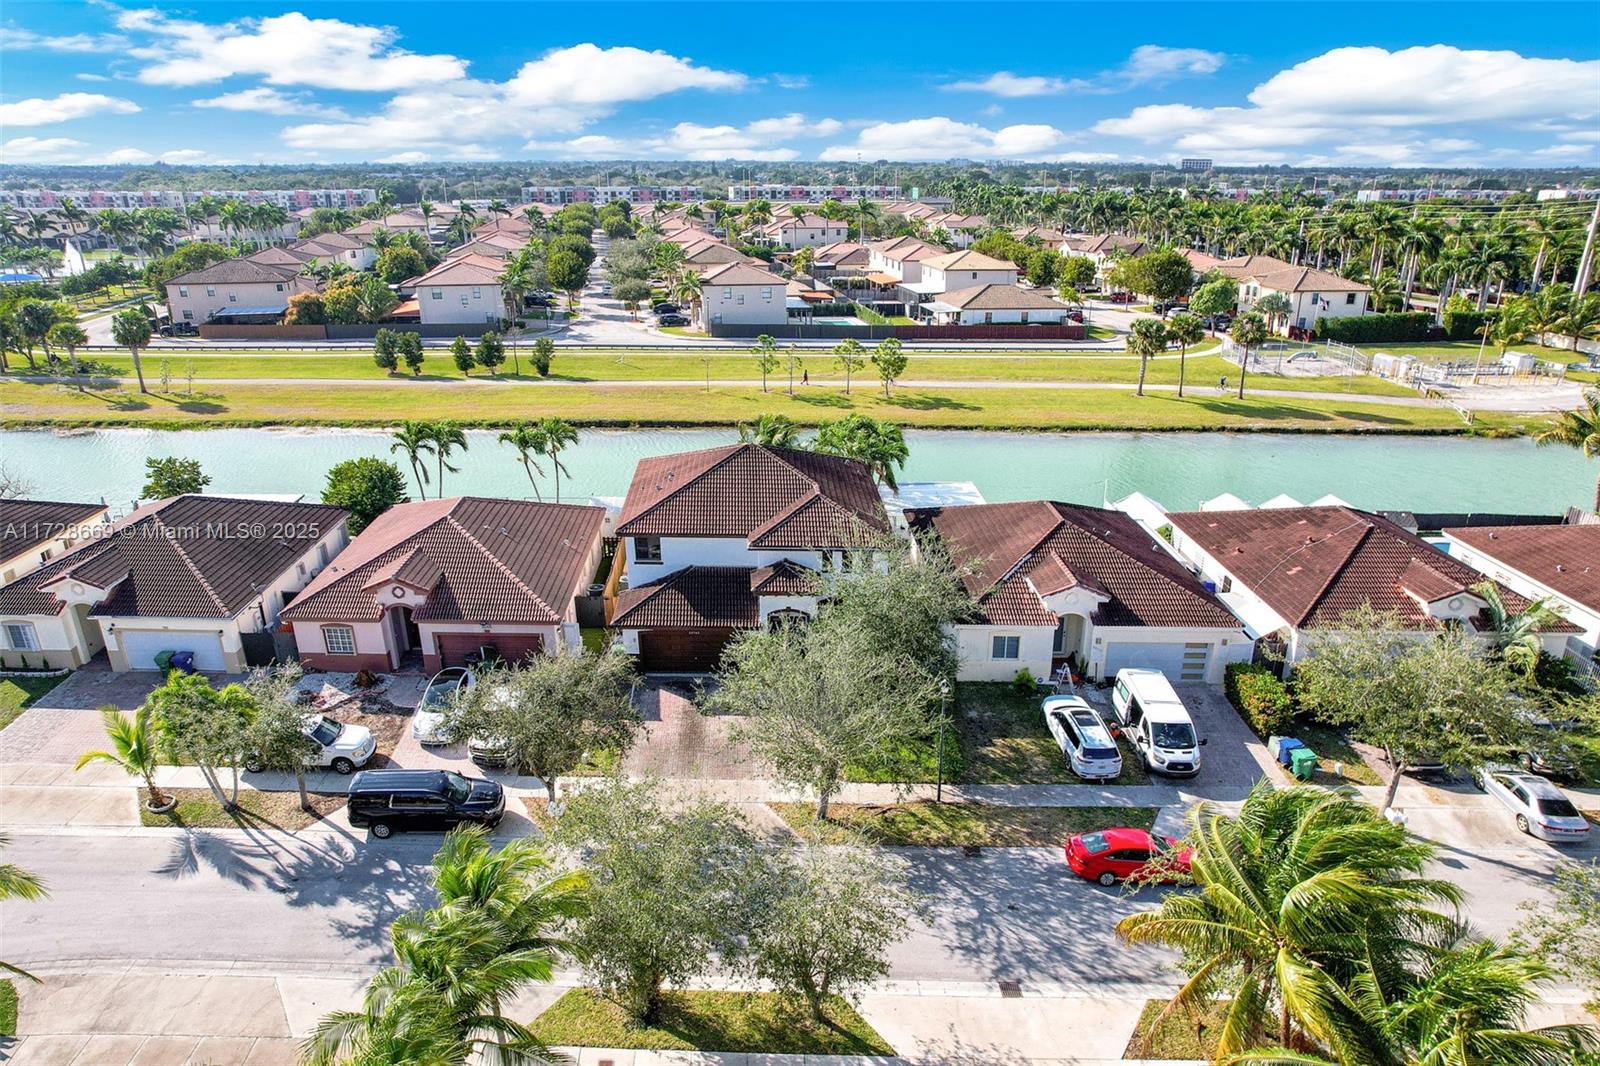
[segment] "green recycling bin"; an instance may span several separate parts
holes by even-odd
[[[157,653],[154,657],[154,661],[157,668],[162,674],[168,674],[172,668],[171,661],[176,652],[172,650],[164,650]]]
[[[1318,756],[1309,748],[1302,747],[1294,749],[1291,753],[1291,772],[1299,781],[1311,781],[1317,768]]]

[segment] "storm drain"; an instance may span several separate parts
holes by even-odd
[[[998,982],[1001,997],[1007,999],[1022,998],[1022,991],[1019,981],[1003,980]]]

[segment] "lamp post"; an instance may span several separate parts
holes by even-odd
[[[946,709],[950,693],[950,684],[948,678],[941,678],[939,684],[941,703],[937,744],[937,770],[936,803],[942,803],[942,791],[944,771],[944,755],[946,720]]]

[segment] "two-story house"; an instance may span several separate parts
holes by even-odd
[[[990,285],[1016,286],[1019,271],[1016,265],[972,250],[960,250],[922,260],[919,281],[901,283],[899,287],[901,297],[909,309],[948,292]],[[914,309],[907,312],[914,315]]]
[[[286,312],[290,297],[300,292],[315,291],[315,280],[299,275],[301,267],[266,263],[240,258],[217,263],[177,276],[166,284],[167,301],[171,320],[203,324],[216,315],[250,313],[264,315]]]
[[[816,611],[813,582],[823,568],[843,569],[846,553],[877,544],[890,528],[881,499],[866,466],[856,461],[802,450],[740,444],[646,459],[639,463],[616,527],[626,589],[618,593],[608,621],[645,671],[701,673],[715,668],[723,650],[739,631]]]
[[[842,220],[831,220],[815,214],[806,214],[799,217],[781,218],[765,227],[765,235],[779,248],[792,251],[802,247],[818,247],[847,240],[848,234],[848,223]]]
[[[500,281],[505,264],[485,256],[468,254],[449,258],[407,284],[414,287],[421,321],[424,325],[439,324],[475,324],[498,323],[505,313]]]
[[[1272,294],[1282,294],[1289,302],[1291,310],[1276,323],[1280,326],[1308,330],[1314,329],[1319,318],[1359,317],[1367,313],[1371,287],[1365,283],[1353,281],[1331,273],[1301,266],[1292,266],[1286,269],[1253,270],[1239,281],[1238,308],[1241,314],[1250,311],[1262,298]]]
[[[764,269],[742,263],[727,263],[701,274],[701,328],[710,333],[712,326],[749,324],[772,325],[787,323],[786,280]]]
[[[907,236],[868,243],[870,273],[884,275],[890,284],[913,284],[922,281],[923,263],[927,260],[946,255],[944,248]]]
[[[1570,635],[1566,653],[1582,664],[1599,663],[1596,653],[1600,646],[1600,524],[1478,526],[1445,529],[1442,533],[1450,554],[1494,578],[1528,600],[1543,600],[1581,631]]]

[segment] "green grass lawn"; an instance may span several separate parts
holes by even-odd
[[[15,1037],[17,1033],[18,1011],[18,996],[14,982],[10,979],[0,979],[0,1037]]]
[[[37,677],[17,676],[0,678],[0,730],[8,725],[39,698],[53,689],[70,675]]]
[[[956,697],[956,719],[965,771],[961,781],[978,784],[1081,783],[1044,725],[1040,706],[1043,695],[1021,692],[1009,683],[958,683]],[[1123,744],[1123,772],[1111,785],[1149,784],[1149,776],[1130,749]]]
[[[312,793],[309,798],[315,812],[309,813],[301,809],[297,792],[265,792],[241,790],[239,796],[240,810],[231,814],[226,812],[208,789],[168,789],[168,794],[178,797],[178,806],[168,814],[153,814],[140,807],[142,825],[158,827],[221,828],[241,828],[293,830],[305,828],[345,806],[346,796]],[[228,775],[224,772],[224,789],[226,793]]]
[[[892,805],[831,804],[827,822],[814,821],[814,805],[807,803],[768,803],[790,828],[804,834],[816,834],[823,843],[861,842],[885,846],[943,847],[966,846],[998,847],[1060,846],[1073,834],[1120,826],[1150,829],[1158,810],[1144,807],[1005,807],[979,804],[922,801]]]
[[[635,1049],[700,1050],[729,1053],[893,1056],[895,1050],[846,1002],[834,996],[824,1007],[830,1024],[814,1024],[805,1008],[774,993],[695,991],[667,991],[660,1019],[649,1025],[633,1024],[621,1008],[592,989],[572,989],[539,1015],[530,1025],[535,1035],[549,1045]]]
[[[1216,1036],[1212,1034],[1223,1023],[1221,1005],[1202,1010],[1198,1015],[1175,1011],[1158,1025],[1156,1021],[1168,1003],[1160,1000],[1150,1000],[1143,1008],[1140,1019],[1124,1053],[1124,1059],[1212,1060],[1215,1052]]]
[[[1342,783],[1353,783],[1363,785],[1382,785],[1384,780],[1377,770],[1368,765],[1342,732],[1330,727],[1304,722],[1295,722],[1289,734],[1309,746],[1318,756],[1318,771],[1313,780],[1317,783],[1331,786]],[[1286,779],[1291,776],[1286,769],[1280,768]],[[1340,773],[1335,773],[1336,762]]]

